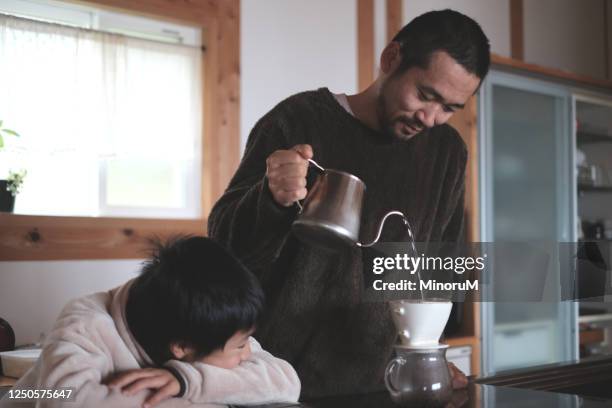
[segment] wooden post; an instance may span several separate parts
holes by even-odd
[[[604,30],[604,57],[605,79],[611,79],[611,74],[610,53],[610,37],[611,35],[609,22],[610,14],[611,8],[610,10],[609,0],[603,0],[603,4]]]
[[[524,24],[523,11],[524,7],[523,0],[510,0],[510,20],[511,42],[511,58],[519,60],[524,60]]]
[[[207,57],[212,59],[212,63],[206,64],[206,69],[211,71],[205,73],[205,87],[212,86],[215,92],[209,92],[210,97],[204,122],[210,122],[204,138],[205,142],[203,153],[204,157],[203,213],[207,216],[213,205],[223,192],[237,168],[240,160],[240,18],[240,0],[225,0],[219,3],[218,16],[209,33],[207,53]]]
[[[358,25],[357,29],[358,53],[358,90],[360,92],[367,88],[374,80],[374,63],[375,59],[374,50],[374,0],[357,0],[357,13]]]
[[[387,43],[391,42],[396,33],[400,30],[403,25],[403,13],[402,0],[387,0],[386,5],[387,27]]]

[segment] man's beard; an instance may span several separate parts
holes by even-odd
[[[386,104],[382,93],[378,95],[376,104],[377,116],[381,133],[390,139],[394,140],[398,139],[398,135],[396,135],[393,129],[392,123],[387,119]]]
[[[424,128],[413,120],[403,119],[397,119],[395,120],[391,119],[387,111],[387,106],[385,96],[387,95],[389,86],[391,86],[394,78],[389,78],[384,82],[382,86],[376,102],[376,112],[380,130],[384,135],[392,140],[406,141],[412,138],[415,134],[408,135],[403,133],[399,133],[395,131],[395,126],[396,122],[400,122],[403,124],[417,128]]]

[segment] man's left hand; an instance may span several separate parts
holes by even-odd
[[[149,389],[153,391],[143,404],[143,408],[149,408],[159,403],[164,400],[177,395],[180,391],[180,386],[179,382],[171,372],[165,369],[146,368],[127,371],[119,374],[108,383],[108,387],[119,388],[124,395],[133,395],[144,389]]]
[[[459,389],[467,387],[468,383],[468,380],[464,373],[460,370],[452,363],[448,361],[448,365],[449,371],[451,376],[453,389]]]

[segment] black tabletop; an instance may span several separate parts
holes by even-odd
[[[499,386],[485,385],[470,383],[467,389],[454,392],[452,404],[448,408],[516,408],[520,407],[535,408],[612,408],[612,400],[599,400],[592,398],[585,398],[575,395],[522,389]],[[287,408],[292,407],[315,408],[399,408],[391,400],[387,392],[368,394],[334,397],[302,402],[298,404],[274,404],[257,407],[264,408]],[[413,408],[428,408],[426,407],[409,407]]]

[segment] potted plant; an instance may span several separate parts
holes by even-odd
[[[26,170],[16,171],[9,170],[8,175],[5,179],[0,179],[0,212],[13,212],[16,196],[19,192],[23,184],[24,179],[27,173]],[[19,137],[19,134],[11,129],[5,128],[2,120],[0,120],[0,152],[4,147],[4,137]]]
[[[20,171],[15,172],[11,170],[6,180],[0,180],[0,211],[7,212],[13,212],[14,209],[15,199],[23,184],[27,171],[24,168]]]

